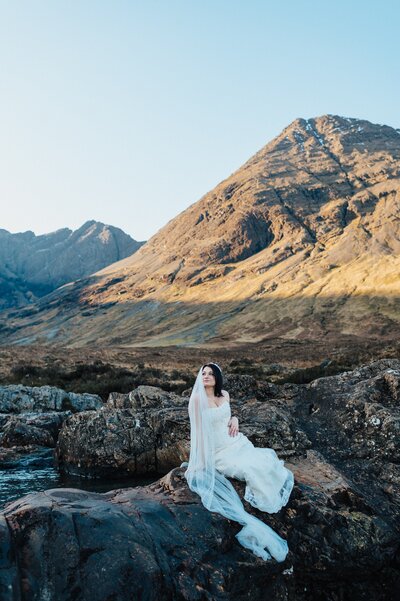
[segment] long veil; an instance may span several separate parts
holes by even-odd
[[[270,560],[271,556],[279,562],[284,561],[288,552],[287,542],[278,535],[274,530],[257,518],[245,511],[244,507],[236,491],[230,481],[221,473],[215,469],[215,455],[214,440],[208,401],[202,377],[202,368],[200,368],[190,397],[188,410],[190,419],[191,441],[189,462],[181,465],[187,467],[185,475],[189,488],[200,496],[203,504],[207,509],[242,524],[243,528],[235,535],[242,546],[249,549],[256,555],[265,560]]]

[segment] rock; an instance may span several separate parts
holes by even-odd
[[[153,487],[115,491],[104,494],[88,493],[72,489],[55,489],[29,496],[8,506],[4,512],[9,528],[2,531],[1,547],[6,558],[17,554],[18,576],[17,583],[21,582],[21,591],[6,589],[7,585],[15,580],[15,564],[9,561],[0,575],[4,601],[18,601],[22,597],[54,600],[87,599],[93,601],[111,599],[209,599],[228,598],[227,593],[243,593],[248,576],[254,575],[257,579],[253,586],[261,583],[260,561],[238,545],[234,537],[235,529],[228,521],[205,510],[183,484],[181,476],[170,475],[165,484],[161,482]],[[282,588],[282,583],[276,583],[277,565],[273,562],[263,567],[263,577],[269,575],[268,584],[262,588],[269,592]],[[236,559],[242,562],[242,573],[235,573]],[[175,491],[175,499],[170,491],[171,485]]]
[[[155,483],[145,487],[119,489],[104,494],[90,493],[74,489],[53,489],[27,496],[7,505],[0,517],[0,589],[2,601],[21,601],[25,599],[46,599],[50,601],[74,601],[78,599],[94,601],[147,599],[157,601],[170,599],[195,600],[242,600],[301,601],[346,599],[376,601],[385,599],[397,587],[394,570],[388,567],[395,557],[398,541],[394,532],[351,487],[347,480],[316,453],[309,453],[307,460],[299,459],[292,466],[296,476],[296,486],[287,507],[272,516],[259,512],[246,503],[246,508],[288,538],[290,553],[284,563],[264,562],[239,545],[235,537],[241,526],[205,509],[197,496],[188,489],[182,468],[176,468]],[[232,481],[242,499],[245,484]]]
[[[187,459],[189,448],[189,421],[187,409],[187,401],[171,393],[166,393],[160,389],[142,386],[128,395],[112,395],[106,406],[95,412],[83,412],[69,417],[63,424],[59,437],[56,450],[57,460],[61,469],[70,473],[88,476],[116,478],[152,472],[163,473]],[[146,391],[150,396],[145,396]]]
[[[296,426],[295,422],[288,412],[271,402],[258,402],[255,400],[242,404],[240,411],[240,429],[251,441],[256,447],[269,447],[274,449],[280,457],[285,459],[293,455],[304,454],[307,448],[311,448],[311,443],[304,432]]]
[[[59,462],[67,470],[88,475],[117,476],[161,470],[169,473],[149,486],[121,489],[104,494],[88,493],[74,489],[54,489],[27,496],[7,505],[0,515],[0,600],[9,601],[44,599],[51,601],[151,599],[250,599],[257,601],[391,601],[400,597],[400,480],[398,422],[399,416],[400,360],[380,360],[352,371],[319,379],[304,385],[261,385],[256,381],[252,396],[251,380],[238,380],[238,397],[232,397],[232,406],[240,421],[240,429],[258,446],[273,447],[295,474],[295,486],[287,506],[272,516],[258,511],[245,502],[245,508],[270,525],[288,540],[290,552],[285,563],[264,562],[240,546],[235,537],[241,525],[205,510],[197,496],[188,489],[180,463],[188,458],[189,442],[188,396],[181,397],[154,387],[140,386],[128,395],[113,394],[100,409],[70,414],[63,422],[56,451]],[[0,427],[9,419],[29,418],[29,414],[0,416]],[[231,480],[243,500],[245,483]],[[0,450],[0,461],[8,462],[6,449]],[[38,414],[51,431],[46,413]]]
[[[67,392],[59,388],[51,386],[30,387],[21,385],[8,385],[6,386],[0,386],[0,413],[13,413],[36,412],[59,411],[68,411],[75,412],[99,409],[103,404],[101,398],[97,395],[85,393],[79,393]]]
[[[364,495],[371,507],[397,530],[400,516],[399,411],[400,362],[394,359],[377,361],[354,371],[319,379],[307,385],[274,385],[260,394],[261,400],[250,397],[250,390],[243,391],[244,400],[232,400],[233,413],[239,417],[240,430],[257,446],[274,448],[284,460],[304,456],[311,447],[349,478],[359,495]],[[187,397],[180,398],[153,388],[140,387],[129,395],[112,399],[100,411],[77,414],[69,417],[62,427],[56,452],[61,468],[69,472],[91,476],[119,477],[150,472],[164,473],[187,459],[189,450],[189,421],[187,411]]]
[[[21,444],[27,445],[34,444],[39,444],[46,446],[54,447],[58,437],[58,434],[63,422],[72,412],[48,412],[46,413],[23,413],[15,415],[0,414],[0,422],[2,429],[0,436],[0,446],[8,447]],[[39,443],[38,437],[44,441]]]
[[[48,447],[52,447],[55,446],[55,440],[47,430],[35,426],[12,416],[0,434],[0,445],[4,447],[9,447],[27,445],[36,445]]]
[[[297,582],[297,592],[303,588],[303,593],[293,599],[329,599],[394,600],[400,592],[399,533],[392,526],[391,516],[382,511],[375,511],[358,489],[346,476],[315,451],[308,451],[306,458],[297,459],[286,465],[293,471],[297,485],[282,519],[288,532],[289,545],[293,555],[293,574]]]
[[[42,447],[55,448],[62,422],[73,413],[85,410],[94,410],[103,406],[103,402],[97,395],[68,393],[58,388],[49,386],[35,387],[28,387],[20,385],[0,386],[0,467],[4,469],[23,467],[29,463],[29,456],[32,452],[35,457]]]
[[[177,406],[187,407],[188,399],[174,393],[167,392],[157,387],[153,386],[141,385],[128,394],[116,393],[111,393],[106,403],[107,407],[137,409],[158,409],[166,407]]]
[[[400,361],[394,359],[378,360],[358,369],[335,376],[321,378],[304,387],[302,399],[297,404],[296,414],[298,426],[305,431],[314,448],[323,453],[326,458],[340,467],[367,497],[374,508],[384,512],[394,520],[400,521],[400,410],[399,400],[400,380]]]
[[[248,398],[253,398],[258,385],[257,381],[255,377],[250,375],[233,374],[229,373],[224,375],[224,383],[223,387],[229,391],[230,396],[233,400],[236,399],[245,400]]]

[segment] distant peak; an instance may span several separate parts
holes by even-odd
[[[365,136],[366,141],[370,141],[372,135],[375,139],[391,137],[400,131],[389,126],[371,122],[365,119],[343,116],[335,114],[325,114],[306,119],[302,118],[298,118],[294,120],[273,140],[267,146],[274,147],[286,140],[285,143],[302,144],[306,138],[314,138],[319,144],[324,145],[327,137],[346,138],[346,143],[360,144],[360,136]]]
[[[342,116],[333,114],[325,114],[323,115],[307,118],[307,119],[299,117],[292,121],[292,122],[282,131],[286,133],[300,128],[308,129],[317,125],[337,123],[343,126],[348,125],[346,126],[354,125],[363,121],[363,120],[355,118]]]
[[[105,225],[95,220],[89,220],[85,222],[78,228],[78,230],[85,229],[94,225]]]

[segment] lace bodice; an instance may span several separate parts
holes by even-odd
[[[219,406],[217,407],[208,407],[208,413],[210,417],[210,422],[214,436],[214,441],[216,450],[230,446],[244,436],[240,432],[235,436],[230,436],[228,424],[231,416],[231,412],[230,403],[226,401]]]
[[[230,405],[226,400],[222,404],[217,407],[209,407],[208,412],[210,419],[212,425],[214,429],[217,429],[223,427],[227,424],[229,420],[231,415]]]

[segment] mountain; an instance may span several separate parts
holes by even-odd
[[[62,285],[88,275],[135,252],[143,243],[134,240],[120,229],[94,221],[88,221],[75,231],[64,228],[51,233],[37,236],[31,231],[13,234],[4,229],[0,229],[0,309],[22,306],[31,303]]]
[[[324,115],[316,118],[295,120],[236,171],[167,224],[134,254],[80,281],[51,293],[30,309],[9,315],[2,323],[0,340],[15,343],[51,341],[78,346],[86,344],[232,346],[281,337],[291,340],[346,336],[389,339],[399,335],[400,307],[400,130],[363,120],[332,115]]]

